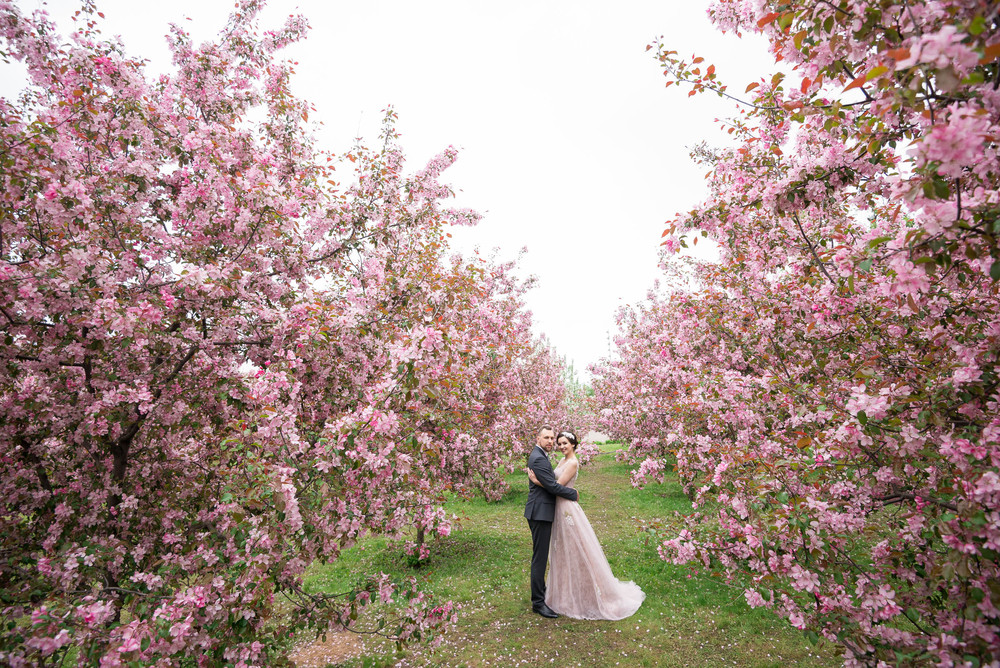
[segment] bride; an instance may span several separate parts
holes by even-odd
[[[637,611],[646,596],[634,582],[622,582],[615,578],[589,521],[578,503],[557,496],[550,544],[548,577],[545,604],[554,611],[572,618],[596,620],[619,620],[630,616]],[[579,465],[575,452],[578,442],[577,436],[568,430],[558,433],[557,446],[565,456],[554,472],[560,485],[575,487]],[[534,485],[539,482],[529,468],[529,477]]]

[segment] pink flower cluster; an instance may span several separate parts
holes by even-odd
[[[622,457],[637,464],[636,483],[674,465],[698,512],[675,519],[659,551],[669,561],[707,565],[744,584],[748,605],[767,608],[813,637],[842,645],[845,665],[995,665],[1000,658],[1000,523],[996,512],[1000,459],[1000,256],[996,242],[1000,181],[1000,102],[995,9],[990,3],[930,0],[903,3],[716,0],[709,11],[720,29],[763,33],[777,59],[794,66],[750,84],[745,95],[728,91],[713,68],[654,44],[670,84],[729,96],[744,107],[738,120],[724,122],[734,145],[692,153],[709,171],[709,196],[694,211],[678,216],[665,231],[662,285],[643,303],[620,312],[615,355],[593,369],[601,431],[631,444]],[[679,259],[674,252],[695,234],[708,236],[719,247],[719,262],[699,263]]]
[[[199,663],[262,667],[282,661],[292,634],[350,624],[372,600],[397,611],[384,627],[401,642],[433,639],[455,621],[455,606],[374,573],[348,597],[304,592],[302,574],[316,560],[331,561],[365,534],[380,533],[402,540],[417,536],[415,549],[426,554],[425,534],[446,538],[455,527],[440,505],[446,492],[498,499],[539,422],[570,423],[564,362],[533,334],[523,295],[531,283],[514,278],[515,264],[451,255],[446,226],[475,223],[478,214],[440,206],[452,191],[440,178],[458,154],[451,147],[414,175],[407,175],[388,109],[382,149],[358,147],[337,157],[317,150],[307,120],[311,106],[289,92],[290,68],[275,51],[302,37],[307,24],[293,16],[279,30],[259,31],[260,0],[240,1],[220,39],[196,47],[179,27],[170,36],[175,70],[150,82],[141,59],[128,58],[120,44],[101,40],[86,5],[79,30],[65,43],[43,12],[25,16],[13,3],[0,2],[2,52],[26,66],[30,84],[16,102],[0,99],[0,142],[5,147],[0,175],[0,323],[6,343],[0,351],[0,480],[3,596],[0,663],[14,666],[60,663],[74,647],[80,662],[106,666]]]

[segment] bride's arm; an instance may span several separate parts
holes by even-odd
[[[566,485],[573,477],[576,473],[578,468],[578,461],[573,461],[568,464],[561,473],[557,481],[561,485]]]

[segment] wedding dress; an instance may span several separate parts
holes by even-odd
[[[549,557],[549,570],[545,602],[553,611],[571,618],[595,620],[619,620],[630,616],[637,611],[646,596],[634,582],[622,582],[615,578],[589,521],[578,503],[559,497],[556,501],[555,515],[552,527]],[[555,470],[557,479],[567,460],[563,460]],[[578,473],[565,485],[574,488]]]

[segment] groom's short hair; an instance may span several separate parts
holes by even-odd
[[[555,432],[554,428],[548,425],[542,425],[539,429],[537,433],[540,435],[543,431],[547,430]]]

